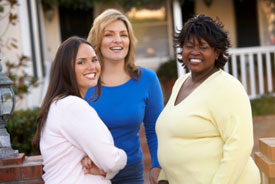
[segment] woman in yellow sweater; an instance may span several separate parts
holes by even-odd
[[[239,81],[235,78],[222,70],[223,67],[228,60],[228,49],[230,45],[227,32],[223,31],[223,25],[218,21],[204,15],[199,15],[188,20],[181,31],[175,36],[176,46],[183,49],[180,53],[182,57],[179,59],[183,66],[188,68],[190,72],[177,80],[173,88],[172,94],[165,108],[158,118],[156,128],[158,139],[158,156],[160,164],[162,168],[159,178],[160,183],[179,184],[260,184],[260,179],[259,170],[250,156],[253,146],[253,135],[252,118],[250,102],[245,90]]]

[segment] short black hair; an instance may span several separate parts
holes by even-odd
[[[200,15],[190,18],[184,25],[180,32],[174,35],[175,47],[178,48],[182,49],[185,42],[190,40],[190,38],[197,39],[201,44],[201,39],[203,39],[212,47],[216,50],[220,52],[220,54],[218,58],[215,62],[215,67],[218,68],[223,68],[226,63],[228,60],[229,56],[228,49],[231,45],[228,36],[228,32],[225,31],[224,28],[223,24],[220,22],[218,18],[214,21],[211,17],[201,14]],[[183,65],[181,66],[185,66],[181,58],[181,57],[177,59]],[[181,52],[176,54],[181,55]]]

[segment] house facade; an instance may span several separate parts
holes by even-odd
[[[273,46],[275,42],[275,3],[271,0],[164,0],[142,5],[138,7],[134,5],[130,6],[122,6],[115,1],[108,3],[95,3],[85,9],[51,6],[47,7],[40,1],[19,0],[17,5],[10,7],[6,1],[1,1],[0,4],[4,7],[4,11],[0,12],[0,33],[1,39],[0,45],[1,47],[0,54],[2,66],[5,61],[17,62],[20,54],[31,58],[24,70],[31,75],[38,77],[40,84],[38,88],[34,88],[18,106],[18,108],[40,106],[47,87],[49,71],[50,67],[60,43],[70,36],[75,35],[86,37],[95,17],[107,8],[115,8],[120,10],[126,14],[132,22],[136,36],[138,40],[137,47],[136,61],[138,65],[156,70],[160,64],[175,56],[175,50],[173,46],[173,37],[174,31],[180,29],[185,21],[190,17],[201,13],[219,19],[224,25],[229,34],[232,45],[232,53],[237,49],[261,47],[262,48],[268,47],[270,51],[270,70],[265,68],[267,64],[263,64],[263,73],[271,73],[271,79],[269,79],[269,83],[273,84],[274,66],[274,57]],[[240,71],[249,71],[244,74],[235,72],[235,76],[239,78],[243,82],[253,81],[248,72],[258,71],[257,69],[249,70],[250,66],[236,64],[236,67],[240,67]],[[247,52],[241,61],[241,55],[236,57],[237,62],[244,61],[243,63],[249,62],[250,54],[252,58],[257,57],[257,48],[254,53]],[[260,91],[260,80],[256,77],[256,81],[255,94]],[[261,95],[270,92],[274,92],[273,85],[266,90],[264,86]],[[10,19],[10,14],[17,15],[16,23],[11,24]],[[229,64],[228,69],[232,74],[235,69],[231,69],[235,64]],[[248,83],[247,90],[251,93],[253,84]],[[181,76],[185,71],[178,67],[178,72]],[[244,81],[244,76],[248,76],[246,81]],[[266,60],[269,56],[262,56]]]

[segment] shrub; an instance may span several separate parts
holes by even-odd
[[[37,124],[36,122],[37,116],[39,112],[39,108],[33,108],[35,109],[31,109],[15,111],[9,119],[6,124],[7,131],[9,132],[11,139],[11,144],[13,149],[17,150],[21,153],[25,153],[27,155],[37,155],[38,153],[33,150],[32,147],[32,139],[36,130]]]
[[[260,98],[259,98],[252,100],[251,99],[252,112],[253,116],[263,115],[274,114],[275,114],[275,97],[270,95],[265,95]]]
[[[177,77],[177,63],[175,59],[169,59],[168,61],[163,63],[158,67],[157,72],[156,72],[159,79],[161,83],[167,82],[168,81],[177,79],[178,75]]]

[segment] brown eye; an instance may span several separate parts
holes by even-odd
[[[193,46],[191,45],[185,45],[185,47],[189,49],[193,48]]]
[[[76,62],[78,63],[76,64],[80,64],[79,65],[86,63],[82,60],[80,60]]]
[[[92,62],[97,62],[98,60],[98,58],[94,58],[93,57]]]

